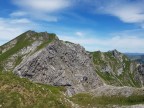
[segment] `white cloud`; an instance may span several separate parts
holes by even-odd
[[[22,17],[27,15],[29,13],[22,11],[18,11],[11,13],[10,16],[15,17]]]
[[[58,13],[59,15],[61,11],[62,13],[64,9],[66,9],[72,5],[72,4],[71,0],[13,0],[13,3],[19,7],[21,11],[18,11],[11,13],[12,18],[13,17],[19,17],[23,16],[28,17],[32,19],[41,20],[52,22],[56,22],[58,19]]]
[[[104,0],[98,1],[96,0],[96,8],[98,12],[112,15],[117,17],[124,22],[129,23],[140,23],[144,22],[144,10],[143,3],[144,5],[144,0],[138,0],[134,1],[126,0],[107,0],[109,1]]]
[[[53,15],[49,14],[37,13],[38,14],[33,13],[29,13],[30,18],[38,20],[46,21],[51,22],[57,22],[58,20],[58,16]]]
[[[69,37],[62,37],[63,40],[72,41],[70,42],[78,43],[85,47],[86,49],[87,47],[87,50],[95,51],[97,50],[106,51],[110,50],[117,49],[120,51],[125,52],[144,52],[144,47],[143,49],[144,43],[144,39],[138,38],[121,37],[114,37],[110,39],[103,39],[105,40],[93,38],[87,39],[80,38],[78,39],[79,38]]]
[[[10,21],[10,23],[15,24],[27,24],[31,23],[31,21],[25,18],[21,18],[23,19],[14,19]]]
[[[76,32],[75,34],[80,37],[83,37],[84,35],[84,33],[80,32]]]
[[[114,36],[108,38],[102,39],[99,37],[97,37],[97,38],[93,36],[94,37],[88,37],[90,38],[84,37],[84,38],[73,36],[65,36],[59,35],[60,39],[67,41],[72,41],[70,42],[78,43],[85,47],[87,49],[85,50],[92,51],[98,51],[96,50],[106,51],[116,49],[122,52],[143,52],[144,54],[144,38],[141,37],[142,34],[144,34],[144,30],[142,29],[140,30],[136,30],[124,31],[119,33],[111,34]],[[140,37],[137,36],[139,35]],[[138,35],[137,33],[138,31]]]
[[[30,29],[34,29],[36,28],[36,24],[35,26],[34,23],[29,20],[25,18],[21,19],[8,19],[0,18],[0,26],[1,24],[0,29],[0,44],[3,44],[8,41],[14,38],[20,34]]]
[[[15,1],[13,2],[21,7],[31,10],[33,10],[45,12],[55,12],[65,8],[69,7],[70,3],[70,0],[14,0]]]
[[[26,11],[28,12],[24,11],[26,12],[22,11],[17,11],[12,13],[9,15],[13,18],[18,18],[29,17],[27,18],[34,20],[32,19],[37,20],[39,20],[51,22],[57,22],[58,21],[58,17],[55,16],[50,14],[40,13],[36,12],[38,13],[34,12],[28,11],[30,12]]]
[[[88,11],[91,7],[94,11],[96,7],[96,11],[102,14],[110,14],[110,15],[118,17],[121,21],[128,23],[143,23],[144,21],[144,10],[143,3],[144,5],[144,0],[138,0],[134,1],[128,0],[92,0],[94,1],[86,0],[13,0],[13,3],[20,7],[21,10],[24,10],[22,11],[17,11],[12,13],[11,16],[16,16],[14,17],[21,16],[29,16],[36,19],[48,21],[57,21],[58,19],[58,14],[59,14],[65,10],[73,6],[79,7],[77,6],[83,7],[87,7]]]

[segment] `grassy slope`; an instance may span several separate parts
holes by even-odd
[[[104,96],[100,97],[95,97],[89,94],[81,94],[73,95],[75,96],[68,98],[61,93],[65,91],[65,88],[61,87],[54,87],[52,86],[39,84],[30,82],[29,80],[15,76],[14,74],[10,72],[8,73],[4,73],[0,72],[0,106],[3,108],[71,108],[71,105],[67,99],[72,101],[77,104],[83,108],[88,108],[95,107],[97,106],[101,108],[105,108],[106,105],[129,105],[140,104],[144,103],[144,96],[142,95],[133,95],[129,97],[123,97],[119,96],[115,97],[108,97]]]
[[[15,39],[17,39],[17,42],[15,46],[4,53],[0,55],[0,61],[2,61],[6,59],[20,50],[25,47],[31,44],[32,43],[30,39],[28,38],[26,38],[25,34],[23,34]]]
[[[33,83],[29,81],[26,79],[22,79],[16,76],[11,73],[1,73],[0,71],[0,106],[2,106],[2,108],[69,108],[71,107],[69,103],[70,102],[66,102],[65,99],[66,98],[62,93],[65,89],[61,87],[54,87],[46,85],[39,84]]]
[[[110,106],[114,105],[118,105],[122,106],[125,105],[123,106],[128,105],[126,106],[140,104],[144,104],[144,96],[142,95],[133,95],[128,97],[118,96],[109,97],[103,96],[99,97],[95,97],[89,94],[78,94],[70,98],[71,100],[77,104],[78,104],[82,106],[84,107],[82,108],[91,108],[93,107],[106,108],[106,106],[109,106],[111,108]]]
[[[14,39],[18,40],[17,41],[16,45],[4,53],[3,52],[0,56],[0,71],[4,70],[3,69],[3,65],[2,67],[3,61],[7,60],[7,58],[8,58],[14,54],[15,54],[23,48],[29,46],[32,42],[32,40],[28,38],[26,38],[25,33],[21,35]],[[2,48],[4,47],[2,46],[1,46]],[[16,65],[18,63],[17,61]],[[10,43],[5,43],[8,44]]]

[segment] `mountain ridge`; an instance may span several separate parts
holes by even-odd
[[[127,98],[127,94],[133,95],[139,98],[144,95],[143,91],[144,79],[144,66],[136,62],[132,61],[125,55],[116,50],[105,52],[96,51],[94,52],[90,52],[86,51],[83,47],[78,44],[75,44],[70,42],[59,40],[55,33],[40,32],[40,33],[32,31],[28,31],[7,43],[1,46],[0,47],[0,71],[6,72],[11,71],[18,76],[22,78],[26,78],[35,83],[39,83],[44,84],[66,88],[65,95],[72,96],[76,96],[80,93],[89,93],[97,97],[98,92],[101,97],[104,93],[106,97],[113,96],[113,95],[117,97],[118,93],[123,98]],[[72,100],[77,101],[73,97]]]
[[[35,53],[40,50],[44,48],[49,45],[49,43],[56,41],[57,41],[68,46],[64,47],[70,47],[70,45],[77,45],[69,42],[60,41],[56,35],[52,33],[42,32],[38,33],[30,30],[28,31],[24,33],[7,43],[1,46],[1,49],[5,49],[0,51],[2,52],[0,55],[0,62],[2,65],[2,62],[5,57],[6,61],[7,62],[4,62],[6,64],[4,68],[6,70],[13,71],[16,66],[20,64],[24,58],[27,58]],[[94,65],[97,71],[96,73],[102,76],[102,74],[108,73],[113,75],[117,77],[118,76],[122,73],[123,73],[126,63],[124,62],[128,62],[129,66],[127,66],[127,71],[130,71],[130,65],[132,69],[131,70],[134,70],[138,67],[136,67],[131,66],[136,64],[135,62],[131,62],[126,56],[116,50],[116,49],[111,51],[105,52],[99,52],[101,51],[91,52],[90,54],[93,59]],[[23,47],[16,48],[16,52],[11,53],[12,49],[13,51],[18,45]],[[10,52],[9,56],[5,56],[6,55]],[[10,63],[10,60],[13,61],[11,62],[16,62],[14,63]],[[116,71],[115,75],[112,73]],[[135,74],[138,74],[138,72],[135,72]],[[132,82],[136,79],[132,79]],[[9,48],[4,48],[7,47],[7,44]],[[116,65],[117,64],[117,66],[113,66],[111,65]],[[109,75],[105,75],[104,78],[105,76],[107,77]],[[122,84],[117,84],[120,85],[124,85]],[[9,60],[7,60],[7,58],[9,59],[11,59]],[[132,84],[134,86],[136,84]],[[62,49],[60,50],[65,50],[63,49]],[[118,61],[120,63],[117,63]],[[116,70],[113,69],[116,68]],[[115,80],[118,78],[114,79]],[[131,84],[130,85],[128,86],[131,86]],[[11,56],[12,54],[12,58]],[[117,82],[119,82],[118,80]],[[115,85],[117,85],[116,83]],[[24,45],[25,44],[27,45]],[[16,53],[18,54],[15,54]],[[4,54],[4,57],[3,56]]]

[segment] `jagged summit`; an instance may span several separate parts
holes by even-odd
[[[30,34],[38,33],[33,30],[29,30],[24,33],[32,33]]]
[[[107,51],[110,52],[120,52],[116,49],[112,49],[114,50]]]
[[[113,53],[111,54],[116,57],[118,55],[123,54],[121,53],[116,49],[112,50],[107,52]]]
[[[58,39],[59,38],[55,35],[57,34],[51,33],[46,32],[48,31],[44,32],[38,32],[30,30],[29,30],[24,33],[22,34],[25,34],[27,36],[35,36],[46,37],[44,38],[48,37],[47,38],[51,35],[56,36],[54,37]]]

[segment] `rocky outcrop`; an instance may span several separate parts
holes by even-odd
[[[138,71],[143,77],[144,75],[144,65],[142,64],[141,63],[138,67]]]
[[[14,69],[14,73],[22,77],[28,78],[33,81],[46,84],[50,84],[56,86],[66,86],[68,95],[72,95],[76,93],[84,92],[98,87],[104,84],[102,82],[100,79],[97,75],[94,68],[92,58],[89,53],[86,52],[84,48],[79,45],[70,43],[68,43],[58,40],[56,40],[41,50],[35,53],[29,57],[25,59]]]
[[[93,60],[96,70],[96,71],[99,75],[104,80],[106,84],[117,86],[135,86],[142,87],[144,82],[141,74],[139,73],[143,73],[142,71],[143,69],[139,67],[140,68],[136,67],[139,65],[135,62],[133,62],[128,59],[125,55],[121,53],[116,50],[112,50],[114,51],[102,52],[99,51],[91,53],[93,56]],[[140,72],[137,71],[139,70]]]

